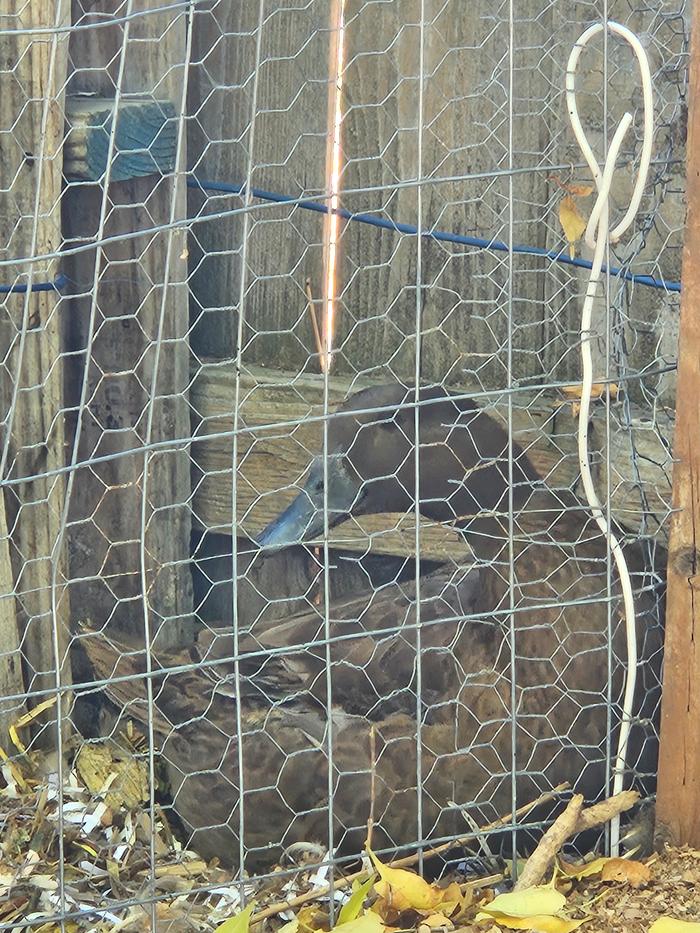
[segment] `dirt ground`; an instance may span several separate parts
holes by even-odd
[[[580,929],[589,933],[646,933],[654,921],[662,917],[669,917],[687,922],[700,923],[700,851],[687,849],[670,849],[647,860],[651,873],[650,881],[636,889],[628,884],[585,880],[576,883],[576,889],[567,899],[569,905],[583,905],[586,912],[590,911],[590,918]]]

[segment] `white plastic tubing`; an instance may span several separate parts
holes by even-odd
[[[601,279],[602,266],[608,244],[616,242],[632,224],[639,206],[648,175],[653,137],[653,104],[651,75],[647,56],[637,36],[626,27],[614,22],[607,22],[610,32],[627,42],[636,56],[640,71],[643,96],[643,142],[637,178],[627,211],[621,221],[611,230],[609,226],[609,191],[621,144],[632,123],[633,117],[628,111],[622,118],[613,136],[602,171],[587,140],[579,118],[576,100],[575,77],[580,55],[589,41],[607,27],[600,22],[585,30],[573,48],[567,65],[566,92],[568,113],[575,136],[594,179],[598,194],[585,231],[585,242],[594,252],[581,318],[582,393],[578,425],[578,453],[583,486],[592,514],[601,530],[606,536],[617,567],[623,595],[627,643],[627,668],[622,717],[614,772],[613,793],[619,793],[623,787],[624,770],[633,708],[637,668],[637,647],[634,598],[628,569],[620,544],[611,529],[596,493],[591,476],[588,452],[588,424],[592,383],[591,324],[593,306]],[[619,816],[611,826],[611,849],[614,856],[619,852]]]

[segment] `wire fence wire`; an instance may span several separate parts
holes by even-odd
[[[421,854],[508,814],[490,848],[495,853],[525,852],[555,810],[562,781],[595,800],[611,789],[626,656],[618,583],[606,542],[582,509],[576,443],[581,311],[592,253],[579,241],[572,257],[559,218],[565,197],[585,215],[594,196],[569,123],[564,92],[567,58],[576,39],[590,23],[616,20],[638,34],[651,64],[655,104],[652,173],[632,232],[610,250],[592,324],[595,383],[588,444],[597,491],[623,534],[637,601],[641,659],[625,785],[654,794],[665,551],[671,507],[671,454],[682,239],[689,10],[683,2],[512,0],[505,2],[323,0],[10,2],[0,18],[0,309],[2,432],[0,524],[1,929],[63,928],[213,929],[251,896],[280,900],[330,882],[329,909],[344,896],[331,887],[370,839],[377,852]],[[583,54],[577,90],[582,123],[600,162],[622,114],[642,107],[636,65],[626,46],[604,32]],[[302,491],[317,527],[306,543],[261,550],[257,537]],[[610,196],[612,221],[626,211],[642,141],[638,117],[620,153]],[[351,405],[352,419],[332,417],[340,404]]]

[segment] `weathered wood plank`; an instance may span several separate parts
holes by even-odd
[[[422,224],[488,239],[508,237],[509,36],[507,20],[483,0],[466,5],[460,0],[425,2]],[[513,305],[508,304],[508,263],[502,253],[427,242],[423,248],[423,376],[459,383],[467,378],[492,388],[504,384],[508,333],[511,326],[514,376],[574,380],[578,377],[577,331],[586,273],[533,257],[515,255],[512,281]],[[417,223],[418,81],[421,5],[415,0],[394,4],[346,0],[342,190],[365,189],[340,198],[345,207],[409,223]],[[513,233],[515,241],[556,250],[564,246],[556,209],[562,192],[548,179],[554,165],[580,161],[561,94],[569,48],[586,14],[567,4],[525,0],[519,4],[513,50]],[[253,175],[257,186],[295,196],[324,190],[330,5],[288,3],[266,12],[262,33]],[[416,238],[353,223],[341,224],[336,372],[412,374],[414,365]],[[322,294],[321,261],[322,215],[256,204],[248,240],[248,317],[244,334],[246,361],[300,371],[311,369],[312,332],[304,315],[304,280],[310,275],[316,296]],[[246,176],[257,13],[255,5],[222,5],[196,15],[190,149],[198,175],[241,184]],[[630,14],[623,0],[611,0],[610,12],[643,33],[653,30],[658,41],[648,47],[661,107],[654,153],[673,155],[667,178],[643,203],[657,218],[634,243],[636,271],[677,278],[683,210],[681,156],[684,112],[682,97],[683,30],[673,16],[670,0],[660,3],[669,16],[662,21],[652,12]],[[242,217],[197,226],[192,244],[194,344],[201,354],[223,358],[234,353]],[[675,354],[677,297],[658,290],[627,287],[624,295],[613,286],[613,300],[632,368]],[[596,149],[604,144],[601,45],[588,51],[580,104],[584,122]],[[609,124],[613,127],[640,89],[632,55],[611,43],[609,77]],[[634,173],[635,142],[630,134],[627,165],[616,174],[613,189],[614,210],[625,210]],[[658,390],[672,398],[673,373],[659,377]],[[218,197],[203,210],[216,210],[232,201]],[[596,328],[606,331],[606,314],[596,314]],[[626,241],[619,255],[629,257],[632,246]],[[192,194],[191,203],[198,211],[202,197]]]
[[[109,624],[129,634],[143,633],[140,546],[146,548],[147,592],[153,630],[162,644],[177,644],[189,639],[192,609],[192,588],[190,567],[189,452],[181,449],[150,454],[145,541],[141,542],[141,508],[143,489],[143,453],[80,470],[72,503],[71,567],[72,587],[82,612],[96,624]],[[127,451],[145,443],[149,403],[161,316],[168,236],[165,230],[109,244],[104,250],[98,291],[93,296],[95,250],[72,256],[68,270],[77,287],[71,303],[71,343],[78,359],[86,346],[94,310],[94,341],[88,367],[87,410],[83,417],[80,458]],[[155,396],[152,442],[187,436],[190,430],[187,397],[189,357],[188,332],[187,243],[184,228],[174,234],[162,329],[162,345]],[[179,113],[184,86],[187,9],[180,7],[131,19],[122,92],[126,106],[130,97],[170,99]],[[114,237],[170,223],[173,197],[176,221],[186,217],[185,179],[156,175],[110,185],[105,237]],[[78,32],[71,37],[71,59],[74,69],[69,92],[113,96],[121,56],[125,25],[119,23],[92,31],[88,42]],[[65,196],[65,225],[68,242],[90,241],[97,233],[103,189],[100,184],[71,185]],[[133,13],[163,6],[156,0],[136,0]],[[99,19],[120,7],[116,0],[100,7]],[[74,403],[79,397],[81,373],[77,372],[71,392]]]
[[[305,420],[322,414],[323,380],[313,375],[299,376],[250,366],[242,377],[243,390],[239,424],[247,429],[239,437],[238,504],[238,533],[253,536],[289,502],[312,457],[322,446],[321,422]],[[611,482],[613,514],[621,523],[633,531],[656,531],[655,522],[661,524],[660,539],[669,508],[671,459],[665,440],[650,422],[637,421],[634,431],[640,480],[650,513],[646,516],[633,468],[629,433],[615,427],[611,434]],[[514,436],[527,450],[539,471],[555,489],[569,486],[577,479],[576,426],[569,407],[557,409],[556,401],[532,394],[515,396]],[[194,478],[193,510],[195,523],[204,528],[231,533],[231,437],[197,441],[193,444]],[[203,368],[195,377],[191,390],[191,403],[195,419],[194,438],[233,430],[234,373],[230,365]],[[367,518],[341,526],[332,532],[333,545],[351,550],[411,556],[415,553],[413,517],[392,515]],[[459,536],[449,529],[425,523],[421,556],[439,561],[467,552]],[[602,453],[606,431],[603,404],[595,406],[591,443],[594,477],[604,497],[607,459]],[[368,380],[352,380],[339,376],[330,378],[330,400],[334,406],[348,394],[369,384]],[[505,399],[496,399],[492,413],[503,419]],[[613,407],[613,424],[620,416],[619,408]]]
[[[700,272],[698,265],[700,250],[700,15],[696,4],[692,27],[688,125],[687,194],[688,210],[684,250],[678,372],[677,423],[674,448],[676,460],[673,472],[673,504],[676,509],[670,529],[660,756],[656,817],[658,834],[672,845],[700,846],[700,620],[700,407],[698,400],[700,393]]]
[[[199,178],[238,184],[245,183],[250,163],[253,186],[284,192],[294,197],[319,194],[325,187],[326,105],[328,78],[328,4],[323,0],[300,3],[287,0],[265,5],[259,41],[260,56],[257,64],[259,3],[217,3],[195,12],[188,134],[190,163]],[[314,341],[305,309],[305,276],[311,276],[315,293],[320,296],[322,260],[322,215],[312,214],[297,207],[256,203],[249,216],[246,239],[246,281],[242,353],[245,359],[261,363],[272,360],[282,368],[318,368],[309,358]],[[194,225],[191,238],[192,346],[200,355],[231,359],[236,353],[242,260],[243,214]],[[209,194],[208,199],[191,190],[189,200],[191,217],[242,206],[241,196]]]
[[[41,474],[64,465],[63,384],[59,313],[64,305],[53,290],[5,297],[0,314],[0,350],[4,363],[2,377],[3,442],[9,446],[6,478],[37,477],[30,482],[5,487],[0,530],[1,591],[0,596],[0,688],[11,693],[22,689],[21,653],[26,690],[53,688],[58,677],[63,684],[70,683],[70,666],[65,663],[69,617],[68,595],[65,591],[65,550],[58,550],[64,500],[64,477],[42,478]],[[70,10],[66,0],[29,4],[19,0],[9,0],[4,9],[6,28],[21,27],[28,31],[21,35],[4,34],[0,76],[0,174],[4,180],[0,208],[0,256],[5,260],[50,254],[61,247],[60,201],[62,178],[63,107],[68,48],[65,34],[30,34],[31,27],[50,28],[69,24]],[[55,259],[32,263],[34,283],[53,281],[59,272]],[[30,266],[5,266],[0,275],[5,283],[27,284]],[[55,568],[57,579],[56,605],[54,613],[52,582]],[[54,657],[54,628],[60,657]],[[4,726],[13,710],[3,709]],[[55,741],[51,732],[45,741]]]

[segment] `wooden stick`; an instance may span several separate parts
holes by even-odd
[[[580,832],[600,826],[608,822],[615,816],[632,808],[640,798],[639,793],[629,789],[590,807],[583,811],[576,831]]]
[[[251,926],[265,919],[322,897],[330,891],[331,885],[327,884],[282,902],[278,902],[252,914],[250,920]],[[539,806],[554,799],[569,787],[568,782],[563,782],[550,791],[542,794],[534,800],[486,825],[480,832],[489,832],[501,828],[511,822],[514,818],[522,816]],[[471,833],[427,850],[421,850],[389,863],[391,868],[406,867],[416,863],[422,858],[429,858],[473,840],[480,833]],[[333,881],[333,891],[340,890],[352,885],[355,880],[366,880],[374,871],[363,869]]]
[[[372,846],[372,840],[375,812],[376,784],[376,727],[373,723],[370,730],[370,804],[367,825],[367,831],[365,847],[368,851]]]
[[[544,878],[559,851],[569,837],[575,834],[583,806],[583,796],[577,793],[571,800],[565,810],[545,833],[527,862],[514,887],[516,891],[536,885]]]
[[[305,290],[307,298],[307,306],[311,320],[320,365],[323,371],[323,359],[324,349],[318,324],[311,285],[311,280],[307,276],[305,284]]]
[[[700,313],[700,149],[700,12],[696,3],[691,29],[687,155],[687,213],[682,268],[682,290],[680,311],[676,419],[674,442],[673,488],[668,558],[664,661],[656,819],[658,841],[700,848],[700,641],[700,480]]]
[[[574,796],[565,810],[542,837],[537,847],[528,860],[515,886],[515,890],[521,890],[538,884],[546,875],[560,849],[569,838],[581,832],[607,823],[614,817],[631,808],[639,800],[639,794],[635,791],[625,791],[583,810],[583,796],[578,794]]]

